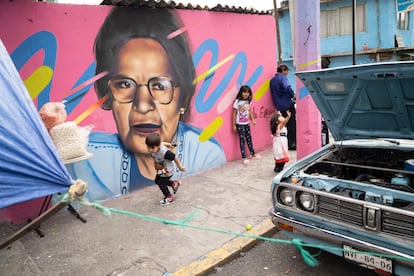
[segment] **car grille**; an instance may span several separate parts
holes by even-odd
[[[319,214],[325,217],[349,223],[355,225],[359,226],[363,226],[363,207],[359,204],[352,203],[345,201],[327,197],[319,196]]]
[[[364,205],[356,203],[329,197],[318,195],[318,215],[330,219],[360,227],[364,227]],[[410,239],[414,239],[414,216],[410,216],[386,210],[382,210],[380,213],[380,231],[398,237],[405,237]]]
[[[414,239],[414,217],[396,213],[388,211],[382,211],[382,231],[394,235],[398,235]]]

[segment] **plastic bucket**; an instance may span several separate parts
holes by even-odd
[[[404,170],[409,171],[414,171],[414,159],[410,159],[405,161]]]

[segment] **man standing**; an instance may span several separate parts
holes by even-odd
[[[287,110],[289,110],[291,114],[291,117],[286,126],[288,131],[287,132],[288,146],[289,150],[296,150],[296,120],[295,99],[295,95],[288,80],[287,76],[289,69],[286,64],[280,64],[277,68],[277,72],[270,82],[270,88],[274,106],[279,111],[280,111],[283,117],[287,117]]]

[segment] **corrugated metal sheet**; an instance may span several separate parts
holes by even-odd
[[[243,13],[250,14],[267,14],[272,15],[273,10],[260,11],[252,8],[250,9],[242,7],[238,7],[218,4],[218,5],[214,7],[210,7],[206,6],[202,7],[199,5],[194,6],[190,4],[176,3],[175,1],[153,0],[102,0],[101,5],[129,6],[141,6],[157,8],[185,9],[194,10],[201,10],[223,12]]]

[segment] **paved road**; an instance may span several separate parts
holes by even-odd
[[[265,241],[259,243],[250,250],[240,253],[236,259],[220,267],[216,267],[214,271],[209,274],[210,276],[239,275],[272,276],[277,276],[281,275],[286,276],[333,276],[342,276],[357,275],[372,276],[377,275],[372,271],[358,266],[345,261],[341,258],[335,255],[323,251],[317,258],[320,266],[312,267],[306,264],[303,260],[298,249],[291,245],[274,243]],[[279,232],[273,237],[277,239],[287,239]]]
[[[246,167],[239,161],[229,162],[224,166],[196,175],[184,178],[180,191],[176,194],[176,203],[163,207],[159,205],[161,194],[157,186],[151,186],[122,197],[102,202],[103,206],[117,211],[108,217],[95,208],[75,205],[80,215],[87,219],[87,223],[83,223],[63,209],[52,217],[42,223],[40,228],[46,236],[42,239],[33,231],[25,235],[0,252],[0,275],[36,276],[73,275],[121,275],[125,276],[146,275],[160,276],[166,273],[177,273],[177,275],[195,275],[199,272],[209,268],[210,262],[203,267],[197,262],[216,250],[220,249],[230,241],[238,240],[233,233],[244,233],[246,224],[253,224],[257,230],[259,225],[268,218],[267,212],[272,206],[270,190],[271,182],[275,174],[273,170],[274,164],[272,150],[261,151],[262,159],[253,161]],[[12,225],[0,220],[0,241],[20,229],[23,225]],[[252,239],[245,238],[236,249],[240,249]],[[215,256],[219,260],[228,256],[223,253]],[[191,271],[187,274],[180,274],[187,266]],[[293,161],[295,152],[291,152]]]

